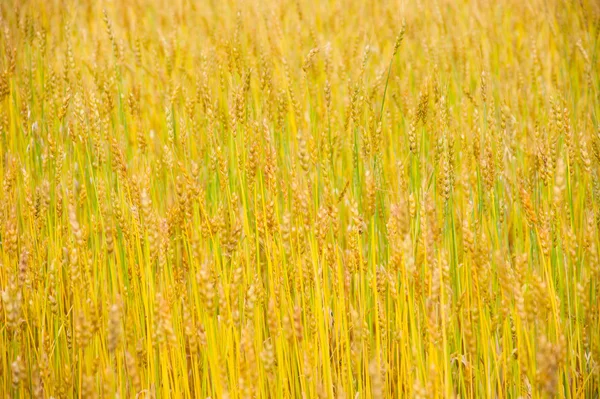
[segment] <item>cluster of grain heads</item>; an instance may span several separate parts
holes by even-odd
[[[117,1],[86,4],[74,1],[6,0],[0,8],[0,393],[16,398],[181,397],[241,398],[526,397],[594,398],[600,388],[600,140],[597,53],[600,7],[592,0],[575,2],[502,0],[493,4],[442,2],[346,1],[287,0],[258,3],[225,0],[203,5],[162,0]]]

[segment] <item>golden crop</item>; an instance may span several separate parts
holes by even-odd
[[[4,0],[0,2],[0,392],[1,398],[520,398],[598,398],[600,387],[600,79],[599,74],[600,4],[594,0],[251,0]]]

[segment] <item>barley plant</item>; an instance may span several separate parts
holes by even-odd
[[[595,0],[201,0],[1,0],[0,17],[0,398],[599,398],[600,384],[600,78],[599,74],[600,4]]]

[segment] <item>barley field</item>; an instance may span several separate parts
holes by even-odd
[[[594,0],[263,0],[1,0],[0,17],[0,398],[599,398],[600,385],[600,79],[599,75],[600,3]]]

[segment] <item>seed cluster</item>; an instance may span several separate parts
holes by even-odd
[[[18,398],[384,398],[554,398],[597,397],[600,387],[600,77],[599,72],[600,6],[597,1],[513,0],[459,2],[452,0],[268,0],[264,1],[112,0],[4,0],[0,10],[0,396]]]

